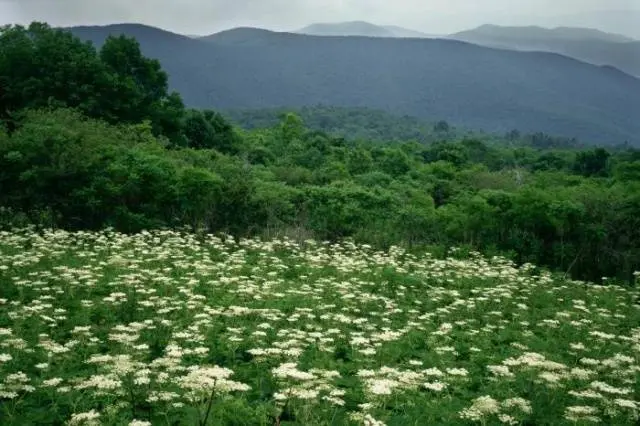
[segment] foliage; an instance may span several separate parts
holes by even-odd
[[[179,95],[167,93],[167,78],[157,62],[143,56],[134,40],[113,36],[99,50],[43,23],[28,27],[4,27],[0,32],[0,412],[2,424],[198,424],[315,425],[338,424],[572,424],[592,421],[624,426],[638,423],[638,274],[640,267],[640,151],[622,145],[614,149],[580,147],[576,140],[512,131],[504,137],[463,131],[447,124],[421,125],[406,117],[398,120],[367,110],[329,110],[312,128],[293,110],[265,128],[234,128],[218,111],[186,109]],[[379,132],[372,139],[347,137]]]
[[[222,111],[223,114],[237,126],[250,130],[273,127],[281,123],[286,114],[293,112],[300,117],[309,129],[322,131],[331,135],[356,140],[373,141],[383,143],[415,141],[425,144],[447,141],[456,141],[462,139],[478,140],[488,144],[506,144],[530,146],[536,148],[559,148],[563,149],[584,148],[585,144],[573,138],[555,136],[539,132],[523,134],[519,131],[513,130],[503,135],[453,126],[445,121],[432,122],[427,120],[405,115],[397,115],[371,108],[359,107],[342,107],[321,105],[296,108],[236,109]]]
[[[185,109],[181,97],[176,93],[169,93],[167,76],[158,61],[144,57],[136,40],[123,35],[107,37],[98,52],[90,43],[84,42],[67,31],[50,28],[47,24],[34,22],[27,28],[19,25],[3,27],[0,31],[0,120],[14,129],[20,110],[53,107],[68,107],[77,109],[87,116],[100,119],[113,124],[138,123],[149,120],[155,135],[164,135],[174,143],[196,147],[216,147],[228,150],[232,149],[234,143],[232,130],[222,117],[212,112],[206,112],[206,125],[212,128],[209,133],[195,132],[189,125],[194,113],[185,118]],[[212,137],[221,145],[215,146]]]
[[[349,242],[330,244],[307,240],[303,245],[285,238],[266,241],[172,231],[155,231],[126,235],[109,230],[97,232],[34,231],[27,229],[0,233],[0,415],[3,425],[45,424],[200,425],[281,425],[518,424],[571,425],[597,421],[609,425],[635,425],[639,419],[638,355],[640,312],[634,302],[640,295],[637,289],[590,285],[561,278],[527,264],[520,267],[505,259],[451,249],[444,260],[425,253],[416,256],[397,246],[383,252]],[[364,192],[345,188],[343,193],[367,203]],[[211,180],[200,172],[191,171],[188,180]]]
[[[465,246],[556,269],[573,276],[598,281],[611,276],[631,283],[633,271],[640,269],[640,152],[623,146],[616,149],[580,148],[575,142],[538,133],[527,135],[514,131],[503,137],[464,131],[442,124],[431,125],[361,109],[316,108],[303,111],[321,128],[309,128],[303,117],[294,112],[286,113],[270,127],[245,130],[231,126],[219,112],[185,109],[178,96],[166,93],[166,77],[157,62],[142,57],[134,41],[123,37],[110,37],[98,52],[63,32],[37,24],[2,29],[1,64],[23,65],[23,74],[3,71],[4,102],[12,111],[3,119],[8,128],[0,133],[0,226],[6,228],[31,222],[39,226],[95,230],[110,226],[124,232],[187,225],[195,229],[227,232],[237,236],[291,236],[336,241],[348,238],[384,249],[396,244],[412,248]],[[51,50],[66,78],[78,82],[60,90],[37,66],[57,67],[34,55],[52,43],[62,43],[66,50]],[[132,98],[108,98],[110,88],[84,87],[98,71],[123,85],[120,89]],[[348,138],[348,134],[367,134],[369,124],[378,122],[379,136],[371,140]],[[400,139],[421,127],[429,137]],[[353,118],[353,132],[346,127]]]

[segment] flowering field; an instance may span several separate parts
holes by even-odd
[[[637,425],[640,408],[640,292],[615,286],[605,287],[556,279],[528,265],[518,268],[501,258],[440,259],[412,256],[397,248],[382,253],[350,244],[333,245],[309,242],[299,246],[287,240],[266,242],[162,231],[127,236],[113,233],[17,232],[0,234],[0,425],[88,424],[123,425],[294,425],[571,424]]]

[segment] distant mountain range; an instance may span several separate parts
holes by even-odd
[[[100,45],[109,34],[125,34],[136,37],[146,55],[160,60],[169,75],[172,88],[179,91],[189,106],[224,110],[279,107],[298,107],[321,104],[326,105],[375,108],[398,114],[433,120],[443,119],[453,124],[481,130],[503,132],[513,129],[529,132],[539,131],[604,144],[617,144],[626,141],[640,146],[640,80],[611,67],[599,67],[553,53],[512,51],[490,48],[455,40],[439,39],[357,37],[322,37],[243,28],[196,39],[141,25],[125,24],[103,27],[76,27],[71,30],[81,38]]]
[[[541,51],[557,53],[597,65],[609,65],[635,76],[640,76],[640,42],[626,36],[588,28],[563,27],[547,28],[536,26],[511,27],[492,25],[484,25],[477,28],[449,35],[437,36],[396,26],[383,26],[361,21],[326,23],[312,24],[293,33],[320,36],[349,36],[395,38],[448,38],[496,48],[527,51]],[[267,30],[247,28],[238,28],[231,32],[222,32],[229,37],[241,37],[248,43],[252,43],[259,39],[258,32]],[[222,39],[222,33],[203,38],[208,39]]]
[[[636,0],[628,0],[628,9],[590,11],[580,12],[569,14],[559,15],[538,19],[546,26],[566,26],[588,28],[597,28],[603,31],[622,34],[640,41],[640,3]]]
[[[561,27],[549,29],[534,26],[524,27],[506,27],[491,25],[485,25],[475,29],[451,35],[447,38],[469,42],[485,46],[498,48],[527,51],[543,51],[557,53],[568,56],[597,65],[609,65],[636,76],[640,76],[640,42],[624,36],[591,29]]]
[[[538,41],[600,41],[616,43],[623,43],[637,41],[632,38],[622,35],[604,32],[596,29],[588,28],[563,27],[549,28],[545,28],[538,26],[502,26],[486,24],[474,29],[457,33],[450,36],[460,39],[465,37],[474,38],[482,38],[500,40],[509,40],[525,42]]]
[[[350,22],[328,23],[316,23],[293,32],[300,34],[323,36],[352,36],[375,37],[381,37],[420,38],[435,37],[425,33],[397,26],[382,26],[362,21],[352,21]]]

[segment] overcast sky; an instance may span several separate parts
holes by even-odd
[[[640,0],[350,0],[0,0],[0,23],[27,23],[34,20],[45,21],[55,26],[67,26],[85,24],[105,24],[119,22],[139,22],[186,34],[206,34],[237,26],[255,26],[277,30],[293,30],[315,22],[333,22],[355,20],[364,20],[378,24],[394,24],[434,34],[450,33],[486,23],[509,25],[539,24],[544,25],[582,25],[596,27],[609,31],[634,32],[640,25],[626,13],[619,11],[640,10]],[[601,13],[605,10],[614,12]]]

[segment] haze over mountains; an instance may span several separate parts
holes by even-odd
[[[576,12],[569,14],[561,14],[551,17],[547,17],[542,20],[545,26],[556,27],[567,26],[571,27],[596,28],[606,32],[617,33],[640,40],[640,9],[636,0],[630,0],[628,9],[615,9],[595,11],[586,11]],[[635,3],[635,7],[631,6]]]
[[[640,76],[640,42],[630,37],[589,28],[566,27],[546,28],[538,26],[503,26],[486,24],[476,28],[448,35],[432,35],[395,26],[382,26],[362,21],[312,24],[295,33],[322,36],[350,36],[424,38],[448,38],[496,48],[529,51],[541,51],[557,53],[597,65],[609,65],[635,76]]]
[[[389,25],[387,26],[382,26],[363,21],[352,21],[350,22],[328,23],[318,23],[307,26],[294,32],[299,34],[303,34],[321,36],[354,36],[377,37],[411,37],[418,38],[435,37],[428,34],[398,26]]]
[[[601,41],[623,43],[637,41],[632,38],[626,36],[613,33],[609,33],[595,29],[589,28],[567,27],[546,28],[538,26],[503,26],[486,24],[474,29],[455,33],[449,37],[462,37],[467,35],[471,36],[493,38],[500,40],[512,39],[516,41],[528,42],[534,40],[544,41],[549,40],[580,41]]]
[[[598,65],[610,65],[632,75],[640,76],[640,42],[625,36],[600,31],[592,29],[561,27],[550,29],[535,26],[523,27],[504,27],[493,25],[484,25],[477,28],[448,36],[448,38],[469,42],[490,47],[528,51],[544,51],[562,54],[587,62]]]
[[[609,65],[635,76],[640,76],[640,41],[626,36],[588,28],[565,27],[545,28],[538,26],[501,26],[488,24],[472,29],[448,35],[433,35],[397,26],[383,26],[361,21],[313,24],[292,33],[320,36],[346,36],[400,38],[448,38],[495,48],[528,51],[541,51],[561,54],[596,65]],[[257,33],[270,30],[251,28],[237,28],[201,38],[217,42],[226,37],[241,37],[248,43],[252,43],[261,38]],[[277,37],[275,31],[269,37]]]
[[[127,34],[138,38],[145,55],[159,59],[169,74],[172,88],[179,91],[189,106],[222,109],[293,107],[322,104],[327,105],[378,108],[389,112],[436,120],[443,119],[454,124],[482,130],[502,132],[517,129],[526,132],[541,131],[606,144],[615,144],[627,141],[640,145],[640,121],[636,118],[640,107],[640,81],[612,67],[599,67],[556,54],[499,50],[453,40],[355,37],[323,37],[249,29],[231,30],[202,39],[196,39],[141,25],[115,25],[103,27],[75,27],[74,34],[100,45],[109,34]]]

